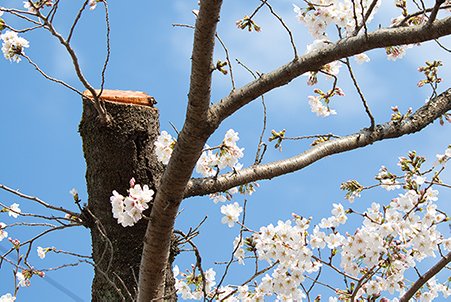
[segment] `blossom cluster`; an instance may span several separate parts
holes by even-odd
[[[56,250],[55,247],[50,247],[44,248],[40,246],[37,247],[37,252],[38,256],[40,259],[44,259],[46,256],[46,254],[52,251],[54,251]]]
[[[344,96],[344,93],[342,89],[334,85],[334,88],[327,92],[324,92],[319,89],[315,89],[314,92],[318,95],[314,96],[308,96],[309,103],[312,112],[321,117],[327,117],[331,115],[335,115],[337,111],[330,109],[329,105],[331,98],[335,95]],[[334,61],[321,67],[320,71],[312,71],[305,74],[308,78],[307,83],[310,86],[316,85],[318,82],[318,73],[322,73],[326,75],[326,78],[331,79],[335,79],[339,73],[342,63],[338,61]],[[319,50],[331,42],[326,39],[319,39],[310,44],[307,47],[307,53]],[[370,59],[364,54],[360,54],[357,59],[360,62],[367,61]]]
[[[90,10],[94,10],[96,7],[98,2],[102,2],[104,0],[89,0],[88,3],[89,8],[90,6]]]
[[[219,202],[224,202],[232,200],[233,196],[233,195],[238,193],[243,195],[247,195],[251,196],[256,190],[259,186],[260,185],[256,182],[252,182],[236,187],[234,187],[223,192],[218,192],[210,194],[209,196],[213,201],[216,205]]]
[[[383,167],[376,177],[382,187],[388,190],[399,189],[402,181],[404,191],[400,193],[385,206],[374,202],[361,214],[351,208],[347,209],[340,203],[333,204],[330,217],[324,218],[311,229],[312,218],[307,218],[294,214],[292,219],[261,227],[259,231],[246,238],[240,236],[235,238],[233,245],[234,257],[241,264],[245,263],[246,253],[256,256],[258,261],[266,261],[272,272],[265,275],[251,287],[245,284],[241,286],[225,286],[207,291],[208,297],[221,300],[227,297],[227,301],[262,301],[271,296],[280,301],[302,301],[306,296],[301,284],[311,274],[317,272],[322,267],[328,266],[355,283],[344,283],[345,288],[336,290],[336,297],[330,297],[329,301],[348,301],[352,299],[370,301],[382,296],[402,296],[411,284],[406,277],[406,273],[428,257],[436,257],[438,253],[451,252],[451,239],[440,232],[439,225],[449,220],[446,214],[438,209],[437,204],[439,193],[427,179],[425,174],[433,172],[432,168],[423,173],[420,166],[424,159],[411,151],[406,158],[401,157],[399,165],[404,173],[404,177],[397,177],[390,173]],[[451,288],[445,283],[440,283],[434,276],[418,292],[415,297],[420,301],[431,301],[441,295],[445,298],[451,297]],[[350,215],[361,217],[361,225],[356,228],[354,232],[340,232],[341,226],[346,224]],[[200,291],[186,286],[183,290],[183,298],[200,300],[203,296]],[[451,157],[451,147],[448,147],[443,155],[437,155],[443,165]],[[349,182],[348,189],[361,192],[364,187]],[[321,259],[321,255],[330,254],[330,259],[326,261]],[[384,298],[385,302],[391,301],[398,302],[397,297],[391,300]],[[177,282],[183,282],[183,276],[179,276]],[[335,258],[339,265],[332,264]]]
[[[23,2],[24,4],[24,8],[25,8],[31,13],[35,13],[39,10],[47,6],[48,7],[53,6],[53,0],[41,0],[34,2],[30,0],[28,0]]]
[[[301,8],[293,4],[294,11],[299,21],[305,25],[315,40],[314,44],[318,44],[318,41],[322,41],[326,40],[328,36],[326,31],[329,25],[335,25],[344,29],[347,36],[355,35],[357,29],[363,28],[363,20],[367,24],[371,22],[379,7],[381,1],[376,2],[370,14],[366,16],[373,2],[369,0],[359,1],[346,0],[342,1],[332,0],[321,0],[314,3],[308,2],[307,8]],[[422,15],[415,15],[406,19],[407,13],[405,1],[395,1],[395,5],[403,9],[404,14],[391,20],[391,27],[418,25],[422,25],[426,23],[427,19]],[[407,49],[412,47],[412,45],[398,45],[385,48],[388,60],[395,60],[401,58],[405,55]],[[355,56],[358,63],[369,61],[369,57],[363,53]]]
[[[3,208],[0,212],[7,212],[10,217],[17,218],[21,213],[20,205],[16,203],[14,203],[10,206],[5,208]],[[5,230],[7,226],[5,223],[1,222],[0,223],[0,241],[8,237],[8,232],[6,231]]]
[[[252,195],[256,187],[259,187],[259,183],[253,182],[229,189],[224,192],[219,192],[208,195],[213,201],[216,205],[219,202],[224,202],[232,200],[234,194],[239,193],[243,195]],[[243,208],[236,202],[232,203],[234,204],[229,204],[221,206],[221,213],[224,215],[221,221],[223,224],[227,224],[229,227],[233,227],[238,220],[240,215],[243,211]]]
[[[154,143],[155,147],[155,154],[156,154],[159,161],[166,165],[167,165],[172,154],[176,141],[169,133],[163,130]]]
[[[220,146],[211,148],[207,145],[205,149],[202,153],[196,165],[196,172],[205,177],[210,177],[216,175],[219,171],[228,167],[232,168],[236,170],[241,170],[242,165],[238,163],[238,160],[243,157],[243,148],[239,148],[236,143],[239,139],[238,133],[231,129],[226,132],[226,134]],[[166,131],[162,131],[160,135],[155,142],[155,152],[159,161],[164,164],[168,164],[170,158],[176,143],[176,140],[169,134]]]
[[[226,133],[222,142],[219,146],[215,147],[206,146],[199,159],[196,164],[195,171],[205,177],[211,177],[217,175],[219,171],[228,167],[239,171],[242,167],[238,160],[243,157],[244,148],[240,148],[236,145],[239,138],[239,133],[230,128]],[[160,135],[155,142],[155,152],[159,161],[164,164],[168,164],[170,158],[176,143],[175,139],[165,131],[162,131]],[[210,194],[210,198],[216,203],[220,202],[224,202],[231,199],[234,194],[238,193],[251,195],[255,190],[258,185],[257,183],[251,183],[230,189],[224,192]],[[238,221],[239,216],[243,209],[236,203],[221,206],[221,212],[224,216],[222,222],[232,228],[234,223]]]
[[[216,272],[211,268],[202,273],[196,275],[194,269],[192,273],[181,273],[177,265],[173,269],[174,276],[176,281],[175,285],[176,291],[181,295],[184,300],[201,300],[204,295],[204,289],[207,293],[211,291],[216,283],[215,280]],[[194,289],[189,286],[194,285]],[[178,278],[179,276],[184,278]]]
[[[16,297],[15,297],[9,293],[6,294],[1,296],[0,297],[0,302],[14,302],[16,299]]]
[[[318,94],[317,96],[308,96],[309,102],[312,112],[317,114],[317,116],[326,117],[330,115],[335,115],[336,111],[329,108],[329,104],[332,97],[336,95],[343,96],[345,95],[342,89],[336,86],[332,91],[324,92],[319,89],[315,89],[314,92]]]
[[[347,36],[352,35],[355,29],[361,25],[372,1],[368,0],[359,1],[343,0],[345,1],[327,0],[320,0],[313,3],[309,2],[308,7],[303,9],[293,4],[294,8],[294,11],[297,15],[298,20],[306,25],[311,35],[316,39],[321,39],[327,36],[326,30],[329,25],[335,25],[346,30]],[[380,5],[380,1],[379,0],[366,21],[368,23],[372,20]]]
[[[243,166],[237,161],[244,156],[244,148],[239,148],[236,143],[239,139],[239,133],[234,131],[233,129],[229,129],[226,133],[223,140],[221,145],[216,148],[211,148],[208,146],[206,146],[206,151],[203,152],[196,165],[196,172],[200,174],[205,177],[210,177],[215,175],[218,173],[218,169],[221,170],[229,167],[236,170],[240,170]]]
[[[42,278],[46,275],[45,274],[44,272],[32,269],[27,269],[25,270],[24,270],[16,272],[16,276],[18,283],[19,286],[22,287],[29,287],[31,284],[30,279],[35,275],[36,275]]]
[[[239,138],[239,133],[230,128],[226,133],[222,142],[219,146],[213,147],[206,145],[205,148],[197,162],[195,168],[196,172],[205,177],[212,177],[217,175],[219,171],[228,167],[236,171],[242,169],[242,164],[239,163],[239,159],[243,157],[244,148],[240,148],[236,145]],[[155,142],[155,153],[159,161],[166,165],[168,164],[177,141],[166,131],[162,131]],[[210,194],[210,198],[216,203],[231,200],[233,195],[237,193],[251,195],[259,185],[256,183],[250,183],[221,192]],[[221,206],[221,212],[224,216],[222,222],[232,228],[234,223],[238,221],[239,216],[243,209],[236,203]],[[114,191],[110,201],[115,204],[122,205],[123,196]],[[113,212],[123,213],[124,211],[121,207],[116,210],[113,209]]]
[[[396,182],[397,176],[389,172],[385,166],[382,166],[379,171],[375,178],[380,181],[381,187],[387,190],[387,191],[399,189],[400,185]]]
[[[0,39],[3,41],[2,48],[3,53],[5,58],[11,61],[16,62],[21,62],[21,55],[24,54],[24,48],[29,48],[29,43],[25,38],[19,37],[17,33],[12,31],[6,31],[6,33],[0,35]]]
[[[117,219],[119,224],[120,224],[124,227],[128,226],[132,226],[140,220],[143,216],[144,211],[149,208],[148,203],[153,199],[154,191],[148,187],[148,185],[141,186],[141,185],[135,183],[134,178],[130,182],[131,187],[128,191],[128,195],[129,196],[125,197],[114,190],[113,194],[110,198],[111,203],[112,207],[113,217]]]

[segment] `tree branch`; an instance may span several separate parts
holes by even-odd
[[[399,302],[405,302],[409,301],[420,288],[428,281],[433,277],[441,270],[450,262],[451,262],[451,252],[450,252],[445,256],[431,268],[414,283],[407,292],[405,292],[403,296],[399,299]]]
[[[429,17],[428,24],[432,24],[432,23],[436,18],[441,5],[446,2],[444,1],[446,0],[436,0],[436,3],[432,10],[430,15]]]
[[[168,258],[171,234],[180,203],[184,195],[184,191],[207,139],[214,130],[206,122],[210,102],[211,76],[213,69],[213,56],[216,28],[219,18],[222,0],[201,0],[194,36],[194,42],[192,56],[192,66],[186,118],[184,126],[179,136],[173,153],[163,176],[155,198],[149,222],[144,240],[144,244],[140,270],[138,302],[147,302],[160,296],[159,292],[164,276],[164,271]]]
[[[290,158],[262,165],[250,167],[234,173],[229,173],[215,178],[204,178],[192,179],[189,183],[184,197],[203,195],[227,190],[236,186],[264,179],[269,179],[302,169],[327,156],[340,153],[369,145],[377,141],[386,139],[399,137],[406,134],[414,133],[422,129],[451,109],[451,88],[450,88],[420,108],[411,116],[400,122],[392,121],[377,126],[372,130],[366,128],[357,133],[321,143],[298,155]]]
[[[211,123],[218,125],[229,116],[258,97],[267,92],[287,84],[292,80],[309,71],[316,71],[326,64],[339,59],[352,56],[372,49],[398,45],[418,43],[434,39],[451,34],[451,16],[440,20],[437,20],[431,24],[426,26],[413,26],[409,27],[381,29],[371,33],[366,36],[360,36],[345,38],[340,40],[336,43],[325,47],[321,50],[308,53],[296,60],[284,65],[273,71],[263,75],[258,79],[251,82],[245,86],[236,90],[216,104],[210,110]]]

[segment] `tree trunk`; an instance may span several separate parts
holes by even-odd
[[[154,99],[141,92],[105,90],[101,97],[105,102],[105,106],[113,121],[110,125],[105,125],[98,119],[98,115],[91,100],[87,99],[91,94],[86,92],[83,102],[83,114],[79,129],[83,142],[83,150],[87,166],[86,176],[88,196],[88,205],[84,210],[83,219],[91,229],[92,245],[92,254],[95,267],[95,274],[92,286],[92,301],[96,302],[105,301],[133,301],[136,296],[139,271],[144,237],[148,220],[142,219],[132,227],[123,227],[113,218],[110,200],[113,189],[126,197],[130,179],[135,178],[137,184],[146,184],[156,192],[163,170],[162,165],[158,162],[154,152],[154,142],[159,134],[159,114],[157,109],[153,107]],[[172,272],[169,265],[166,275],[169,291],[173,293],[172,278]],[[150,209],[145,212],[147,217],[150,213]],[[162,289],[162,293],[168,292]]]

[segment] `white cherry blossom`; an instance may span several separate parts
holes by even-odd
[[[22,211],[21,210],[19,207],[20,205],[16,203],[14,203],[9,207],[8,211],[8,215],[14,218],[17,218]]]
[[[5,58],[11,61],[16,62],[21,62],[21,55],[24,54],[24,48],[29,48],[29,43],[25,38],[19,37],[17,33],[9,30],[5,33],[0,35],[0,39],[3,41],[2,47],[2,51]]]
[[[0,241],[1,241],[6,238],[8,237],[8,233],[3,229],[6,228],[7,225],[5,223],[1,222],[0,223]]]
[[[232,203],[234,204],[230,204],[221,206],[221,213],[225,215],[224,216],[221,221],[223,224],[227,224],[229,227],[233,227],[236,221],[237,222],[238,220],[240,215],[243,210],[243,208],[239,206],[240,205],[236,202]]]
[[[0,298],[0,302],[14,302],[16,299],[17,298],[13,296],[9,293],[6,294],[1,296]]]
[[[46,255],[47,249],[41,248],[43,247],[38,246],[37,249],[37,253],[40,259],[44,259]]]

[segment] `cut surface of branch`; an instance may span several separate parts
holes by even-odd
[[[139,105],[148,106],[152,106],[156,103],[155,99],[151,96],[144,92],[136,91],[114,90],[107,90],[103,89],[100,99],[104,101],[121,103]],[[83,92],[83,97],[93,100],[93,97],[91,91],[87,90]],[[95,89],[96,94],[100,93],[100,89]]]

